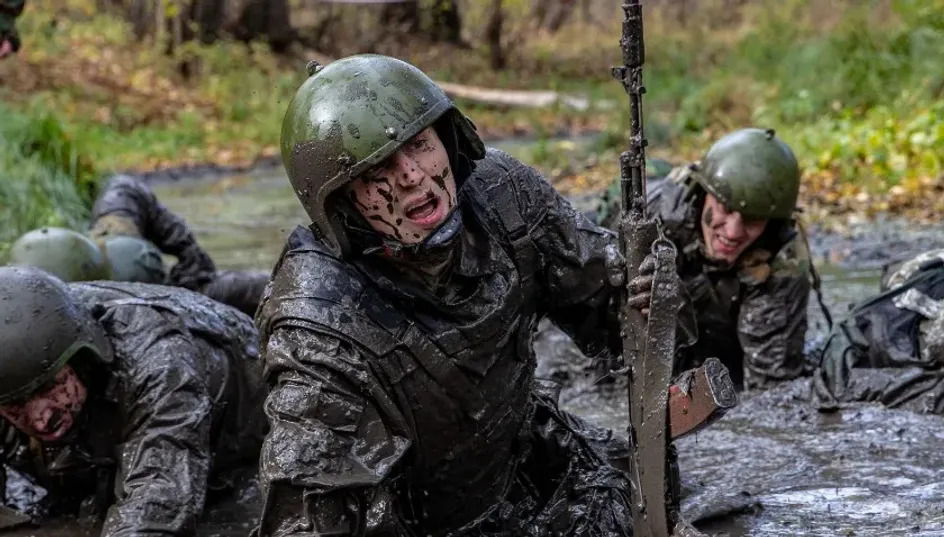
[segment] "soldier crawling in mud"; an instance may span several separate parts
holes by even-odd
[[[15,25],[16,19],[22,12],[24,8],[25,0],[0,0],[0,59],[3,59],[19,51],[21,44],[20,38]]]
[[[70,230],[45,228],[28,232],[11,247],[10,264],[38,266],[68,281],[83,281],[104,279],[173,285],[196,291],[236,308],[249,315],[254,315],[269,275],[262,271],[217,270],[214,262],[198,243],[184,220],[161,204],[145,181],[132,176],[116,175],[105,184],[93,207],[90,235],[91,241]],[[161,252],[175,257],[179,260],[168,273],[161,257]]]
[[[695,325],[688,328],[697,334],[697,343],[679,352],[677,373],[697,366],[709,357],[718,357],[726,365],[735,383],[749,389],[801,376],[804,372],[804,349],[811,270],[805,238],[793,219],[799,189],[800,171],[793,151],[770,130],[752,128],[735,131],[716,141],[701,161],[673,169],[665,180],[649,181],[648,208],[664,222],[666,233],[679,249],[679,271],[693,306]],[[603,224],[614,228],[618,211],[610,208]]]
[[[0,339],[5,350],[0,361],[0,408],[3,463],[34,478],[48,493],[38,513],[105,516],[102,536],[192,535],[209,491],[224,491],[234,469],[255,464],[266,428],[262,407],[265,391],[261,381],[262,367],[258,357],[258,336],[250,318],[234,309],[187,290],[135,283],[103,282],[66,284],[48,273],[32,267],[1,267],[0,272],[0,316],[6,320]]]
[[[310,68],[311,76],[296,93],[283,122],[282,152],[292,186],[313,221],[308,228],[297,228],[289,238],[257,315],[270,392],[265,409],[271,426],[259,462],[264,505],[255,536],[320,535],[631,535],[632,529],[627,478],[607,462],[625,454],[625,442],[557,409],[556,391],[535,380],[534,327],[544,315],[566,331],[588,355],[620,353],[620,337],[613,303],[618,284],[607,280],[607,245],[616,246],[616,237],[583,217],[536,172],[503,152],[485,148],[472,124],[425,74],[405,62],[378,55],[361,55]],[[643,276],[634,283],[633,307],[647,309],[649,288]]]
[[[860,303],[842,322],[835,325],[821,348],[814,354],[819,366],[814,375],[814,398],[823,409],[836,408],[843,403],[863,401],[880,403],[888,407],[901,408],[918,412],[944,415],[944,250],[933,250],[902,263],[893,265],[882,278],[881,293]]]

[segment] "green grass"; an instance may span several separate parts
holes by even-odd
[[[721,11],[722,2],[696,2],[684,24],[653,8],[647,9],[646,131],[655,152],[678,161],[697,157],[726,130],[753,125],[775,128],[797,153],[806,172],[807,192],[844,185],[843,195],[888,193],[894,186],[912,190],[942,175],[944,70],[944,0],[755,0],[730,13]],[[19,148],[4,155],[6,170],[12,173],[23,159],[30,174],[47,174],[41,181],[3,185],[4,217],[25,220],[4,230],[22,229],[40,222],[73,222],[96,170],[144,169],[193,162],[246,163],[277,148],[282,113],[304,75],[303,60],[274,57],[263,45],[222,42],[209,46],[190,44],[169,59],[158,45],[135,41],[128,25],[113,15],[97,14],[92,0],[51,0],[48,8],[30,7],[20,21],[26,43],[0,90],[0,97],[21,115],[3,120],[4,144]],[[585,93],[598,102],[615,103],[616,108],[583,113],[561,108],[542,110],[497,110],[461,103],[478,125],[492,135],[534,134],[547,137],[570,127],[607,129],[591,159],[543,143],[531,151],[534,165],[581,175],[588,160],[612,164],[626,140],[628,101],[619,84],[610,78],[610,67],[620,62],[618,8],[601,26],[568,25],[558,35],[530,35],[510,56],[508,69],[496,73],[487,68],[487,51],[480,44],[473,51],[436,48],[423,43],[397,53],[440,79],[482,86],[548,89]],[[185,81],[175,72],[179,60],[198,59],[201,76]],[[73,142],[32,145],[21,140],[70,140],[82,143],[78,152]],[[77,178],[72,198],[60,174]],[[509,3],[512,17],[528,12],[522,4]],[[469,13],[470,31],[482,14]],[[28,195],[47,197],[27,202]],[[51,210],[60,203],[69,209]]]
[[[657,18],[648,29],[646,79],[647,136],[681,156],[695,159],[726,130],[754,125],[775,128],[797,153],[808,177],[827,176],[834,182],[851,184],[865,191],[881,193],[908,180],[938,178],[944,171],[941,154],[944,149],[941,95],[944,91],[944,3],[940,0],[867,0],[844,2],[786,0],[755,2],[742,10],[740,24],[709,30],[696,26],[711,18],[711,6],[688,27],[676,28]],[[626,102],[623,98],[604,139],[604,147],[620,147],[627,138]],[[832,13],[829,22],[817,20],[817,13]],[[816,5],[831,7],[831,11],[816,10]]]
[[[90,205],[95,193],[97,176],[76,148],[73,142],[66,137],[57,121],[49,117],[34,117],[13,111],[0,104],[0,209],[0,252],[4,251],[11,242],[27,231],[43,226],[59,226],[80,229],[87,225]]]

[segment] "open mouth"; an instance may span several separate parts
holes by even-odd
[[[48,441],[57,440],[66,434],[71,424],[71,420],[61,413],[56,413],[50,420],[45,432],[40,433],[41,439]]]
[[[405,216],[410,220],[423,227],[437,223],[439,218],[441,203],[439,197],[429,194],[424,200],[420,201],[418,205],[412,206],[405,211]]]

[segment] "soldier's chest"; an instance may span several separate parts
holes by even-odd
[[[437,308],[422,306],[404,316],[395,348],[381,363],[391,391],[413,428],[419,448],[432,451],[449,450],[447,444],[461,443],[464,439],[495,427],[509,416],[509,408],[522,406],[529,391],[535,365],[532,337],[537,321],[535,288],[522,282],[516,271],[503,271],[483,278],[477,290],[460,300]]]

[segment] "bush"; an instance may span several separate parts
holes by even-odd
[[[43,226],[59,226],[80,229],[86,226],[90,208],[95,196],[98,177],[95,171],[65,132],[61,124],[51,116],[44,114],[37,116],[15,112],[0,104],[0,201],[0,251],[5,250],[11,242],[27,231]]]

